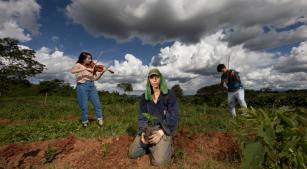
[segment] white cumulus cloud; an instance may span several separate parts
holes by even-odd
[[[9,37],[17,39],[21,41],[27,41],[31,40],[31,34],[26,32],[30,32],[33,34],[37,34],[39,31],[39,25],[37,21],[41,7],[40,6],[35,0],[10,0],[6,1],[2,0],[0,3],[0,38],[7,37]]]
[[[176,42],[172,45],[161,49],[160,53],[152,58],[151,62],[148,64],[143,63],[140,58],[131,54],[126,54],[121,61],[116,60],[112,63],[104,64],[116,73],[115,74],[105,73],[101,79],[96,82],[97,88],[101,90],[115,91],[120,89],[115,87],[120,83],[131,83],[137,95],[141,93],[145,88],[147,74],[149,69],[153,67],[159,68],[162,73],[166,78],[170,89],[174,84],[179,84],[184,90],[184,94],[195,94],[196,90],[204,86],[219,83],[220,77],[216,70],[217,63],[225,63],[226,65],[230,57],[230,68],[235,69],[240,72],[243,84],[246,88],[257,89],[268,87],[276,90],[295,89],[307,89],[307,78],[306,51],[307,47],[306,42],[301,43],[298,47],[292,49],[291,53],[286,55],[278,55],[270,53],[253,51],[245,48],[242,45],[230,46],[223,39],[225,35],[220,31],[209,36],[203,36],[199,42],[194,44],[187,44],[180,42]],[[53,50],[43,47],[37,53],[37,60],[46,65],[48,69],[36,77],[42,80],[58,78],[75,85],[75,78],[69,71],[71,67],[75,64],[76,59],[66,55],[62,52],[57,50]]]

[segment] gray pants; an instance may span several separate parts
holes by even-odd
[[[236,113],[235,109],[236,103],[236,101],[237,99],[241,107],[246,108],[247,108],[247,105],[244,98],[244,89],[240,89],[234,92],[228,92],[228,102],[229,112],[233,115],[231,116],[236,117]]]
[[[167,163],[171,160],[173,150],[172,143],[172,138],[173,137],[164,135],[161,139],[160,142],[154,145],[149,145],[143,144],[141,141],[141,137],[137,135],[134,141],[130,146],[128,156],[133,159],[143,156],[146,152],[146,150],[150,152],[151,162],[152,165],[163,165]]]

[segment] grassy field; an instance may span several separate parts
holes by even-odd
[[[99,148],[97,159],[104,158],[116,159],[125,164],[121,167],[132,168],[136,168],[135,163],[127,159],[126,152],[137,130],[138,98],[130,99],[126,97],[119,96],[107,98],[102,96],[101,102],[105,120],[105,124],[103,128],[99,128],[95,120],[95,114],[92,105],[89,103],[89,113],[90,125],[84,129],[81,125],[80,112],[75,97],[49,96],[46,103],[44,101],[44,96],[26,96],[24,97],[6,97],[0,98],[0,148],[5,147],[1,150],[6,156],[8,151],[26,150],[22,144],[29,144],[33,147],[37,146],[44,150],[45,154],[49,151],[49,144],[53,144],[57,145],[62,144],[60,139],[68,140],[67,144],[74,140],[73,143],[77,142],[81,139],[89,145],[93,145],[91,152]],[[237,120],[232,118],[228,112],[226,107],[211,107],[205,104],[194,104],[191,102],[179,101],[180,118],[177,128],[178,133],[176,137],[175,146],[177,147],[175,154],[174,163],[165,168],[239,168],[241,159],[239,143],[235,143],[237,139],[238,127],[234,125]],[[49,168],[63,168],[63,164],[58,161],[47,164],[40,164],[38,168],[43,166]],[[120,168],[117,163],[113,164],[105,163],[97,163],[98,167],[111,165],[114,168]],[[18,160],[22,162],[23,167],[35,168],[29,162],[24,164],[24,159]],[[111,142],[122,141],[120,144],[104,144],[105,140],[113,139]],[[35,150],[29,149],[22,153],[22,157]],[[263,108],[263,111],[270,112],[277,108]],[[16,146],[10,147],[11,145],[16,143],[22,147],[16,149]],[[0,160],[0,166],[10,165]],[[141,160],[136,163],[140,166],[144,165]],[[75,163],[76,166],[70,168],[77,168],[82,165]],[[65,154],[68,159],[63,160],[71,160],[69,154]],[[306,112],[306,108],[301,108],[301,111]],[[236,156],[228,158],[228,154]],[[16,164],[10,164],[12,166],[20,166]],[[121,147],[127,149],[123,152]],[[111,151],[116,154],[113,157]],[[76,137],[71,140],[71,136]],[[66,148],[66,144],[62,147]],[[148,166],[144,168],[152,168]]]
[[[136,133],[137,125],[138,102],[132,103],[123,103],[121,102],[109,104],[105,104],[102,101],[102,106],[105,119],[105,126],[100,129],[94,121],[95,117],[94,111],[92,105],[89,103],[89,115],[91,123],[86,129],[81,128],[80,121],[80,111],[75,99],[71,97],[63,97],[55,96],[49,97],[45,105],[43,96],[31,96],[27,97],[16,97],[0,98],[0,118],[2,119],[2,123],[0,126],[0,144],[44,140],[62,137],[72,134],[81,137],[105,137],[124,134],[134,135]],[[205,105],[193,105],[180,103],[180,117],[178,129],[187,128],[194,132],[225,131],[223,132],[232,131],[231,122],[232,121],[226,109],[216,108],[209,107]]]

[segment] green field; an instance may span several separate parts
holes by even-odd
[[[30,96],[28,97],[9,97],[0,99],[0,118],[9,121],[5,124],[1,124],[0,129],[1,130],[0,139],[1,144],[34,141],[50,139],[62,137],[72,134],[82,137],[105,137],[124,134],[135,135],[137,128],[137,124],[138,102],[126,103],[120,101],[106,104],[103,102],[104,98],[102,98],[102,107],[105,119],[105,126],[99,130],[94,120],[86,129],[81,128],[80,119],[80,111],[75,98],[71,97],[66,97],[54,96],[48,97],[46,104],[44,104],[44,96]],[[180,118],[178,126],[178,130],[184,128],[188,128],[194,132],[202,132],[217,131],[230,132],[233,130],[231,123],[233,120],[225,108],[215,108],[204,105],[199,105],[179,103],[180,107]],[[92,105],[89,103],[89,116],[93,121],[95,118],[95,114]]]
[[[247,116],[241,114],[244,110],[238,110],[239,117],[233,119],[227,110],[227,106],[224,99],[219,107],[209,106],[212,100],[206,101],[196,97],[185,97],[178,100],[180,115],[179,122],[177,128],[178,134],[176,142],[177,148],[175,152],[175,162],[166,168],[240,168],[240,166],[247,169],[251,165],[256,166],[252,168],[276,168],[276,166],[289,166],[280,168],[304,168],[307,148],[306,129],[307,109],[299,106],[282,107],[272,106],[259,106],[255,109],[251,108],[247,112]],[[90,123],[88,127],[82,128],[80,120],[80,111],[76,101],[75,96],[62,96],[52,95],[47,97],[46,101],[44,95],[19,97],[13,96],[0,97],[0,143],[3,147],[13,144],[29,144],[41,141],[55,140],[68,137],[72,135],[78,138],[85,139],[95,139],[102,140],[110,138],[121,138],[127,136],[131,139],[135,136],[137,129],[138,98],[125,95],[111,94],[104,94],[100,93],[101,102],[104,115],[105,123],[104,127],[99,128],[95,120],[95,114],[92,105],[89,103],[89,115]],[[226,153],[226,157],[220,158],[213,154],[208,156],[208,152],[206,153],[208,146],[213,150],[218,149],[220,157]],[[223,139],[230,139],[238,143],[238,148],[234,145],[227,145],[227,140],[223,144]],[[102,156],[108,157],[109,147],[102,146]],[[256,154],[260,154],[262,158],[252,160]],[[48,147],[44,152],[54,152]],[[49,163],[49,168],[58,168]],[[130,143],[126,142],[125,144],[126,148]],[[7,162],[1,163],[0,164],[5,166]],[[189,144],[193,147],[184,147]],[[235,151],[235,154],[231,154],[231,151]],[[229,154],[236,157],[228,157]],[[47,158],[53,160],[52,156]],[[286,161],[285,164],[279,162]],[[196,156],[189,157],[191,154]],[[129,167],[134,168],[133,166],[127,165]],[[263,96],[263,99],[268,99]]]

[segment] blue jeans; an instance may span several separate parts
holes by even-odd
[[[94,107],[96,114],[97,121],[98,120],[102,119],[103,114],[102,113],[99,98],[96,87],[95,86],[93,81],[86,81],[85,83],[79,84],[78,84],[76,89],[77,93],[77,100],[81,110],[82,114],[82,122],[83,124],[88,123],[88,116],[87,118],[88,110],[88,100],[90,99]]]
[[[241,107],[247,108],[247,105],[245,101],[244,94],[244,89],[242,88],[234,92],[228,92],[228,104],[229,112],[233,115],[231,116],[236,117],[236,113],[235,109],[236,101],[238,101]]]
[[[170,136],[164,135],[158,143],[154,145],[150,145],[144,144],[141,142],[141,136],[137,135],[133,142],[130,146],[128,154],[129,158],[135,159],[142,156],[146,153],[146,150],[149,150],[151,159],[151,164],[156,166],[160,165],[164,165],[168,163],[171,159],[173,153],[172,140],[172,136]]]

